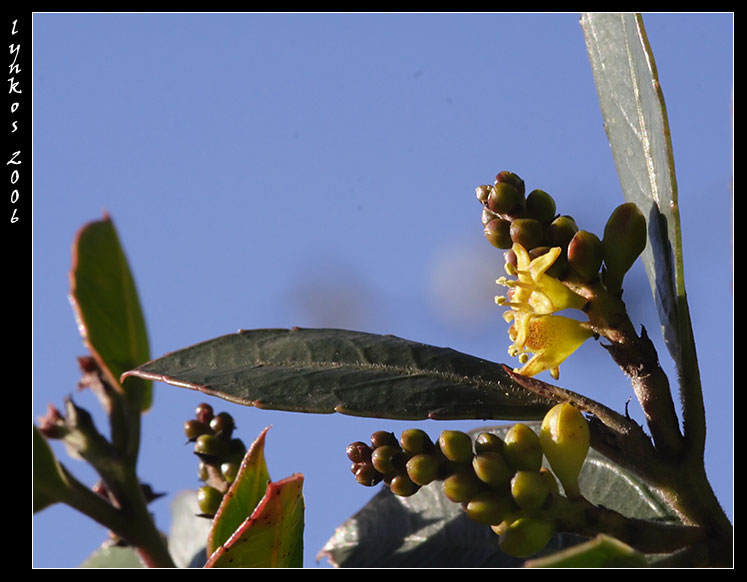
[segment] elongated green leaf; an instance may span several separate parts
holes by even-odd
[[[665,340],[674,360],[680,365],[687,359],[683,352],[692,342],[685,295],[681,236],[673,153],[666,109],[654,59],[645,31],[642,18],[639,14],[585,13],[581,20],[605,126],[623,193],[626,200],[637,204],[647,218],[648,228],[648,244],[642,257],[656,303]]]
[[[264,496],[270,479],[266,464],[264,453],[264,446],[267,429],[266,427],[250,447],[242,462],[238,473],[229,490],[224,497],[220,507],[214,519],[207,545],[207,551],[209,555],[213,553],[228,540],[245,520],[251,516],[257,506]]]
[[[264,497],[253,513],[222,546],[217,549],[209,558],[206,567],[260,568],[275,567],[303,567],[303,557],[304,501],[302,493],[303,475],[296,474],[280,481],[269,483]]]
[[[122,373],[148,360],[150,356],[148,339],[143,315],[134,281],[113,223],[107,214],[102,220],[89,223],[78,232],[73,249],[73,264],[70,276],[70,296],[80,331],[85,343],[113,386],[119,386]],[[151,406],[152,387],[149,381],[135,377],[128,385],[128,389],[140,393],[143,411]]]
[[[360,416],[402,419],[519,418],[539,419],[554,403],[531,394],[510,379],[500,365],[446,348],[439,348],[390,336],[331,329],[294,329],[248,330],[220,337],[166,355],[132,370],[126,374],[197,390],[237,403],[261,408],[316,413],[339,413]]]
[[[440,482],[435,482],[422,488],[412,497],[396,497],[385,487],[362,509],[339,527],[321,551],[319,557],[327,557],[333,564],[343,567],[453,567],[519,567],[525,561],[505,555],[498,546],[498,538],[490,528],[470,520],[458,504],[452,502],[444,496]],[[591,503],[602,505],[634,518],[677,521],[675,513],[657,493],[645,483],[592,449],[589,454],[580,474],[580,490]],[[537,556],[546,556],[583,542],[585,538],[559,532]],[[473,431],[473,437],[479,432],[492,432],[503,437],[510,426],[480,428]],[[525,423],[538,432],[540,423]]]

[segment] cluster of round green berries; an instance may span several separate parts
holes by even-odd
[[[533,259],[554,247],[560,247],[563,251],[547,273],[558,279],[575,279],[588,283],[602,271],[602,278],[608,290],[617,291],[622,287],[622,278],[646,246],[646,222],[644,216],[634,203],[626,203],[618,206],[609,217],[602,239],[591,232],[579,229],[572,216],[556,214],[556,203],[552,196],[543,190],[536,188],[527,194],[523,179],[510,171],[502,171],[496,175],[493,185],[481,185],[476,188],[476,196],[483,206],[482,221],[485,236],[492,245],[501,249],[510,249],[516,243],[522,245]],[[506,261],[515,265],[516,259],[510,250],[506,253]]]
[[[194,418],[187,420],[184,425],[184,431],[189,443],[194,443],[194,454],[199,458],[198,477],[205,484],[198,489],[198,503],[203,516],[212,517],[217,511],[227,490],[236,477],[242,460],[247,450],[242,440],[233,436],[235,424],[231,415],[225,412],[215,413],[209,404],[201,403],[196,409]]]
[[[347,449],[352,471],[359,483],[370,486],[383,482],[398,496],[410,496],[423,486],[439,480],[444,494],[452,502],[459,503],[471,520],[490,526],[499,537],[499,544],[504,552],[515,557],[527,557],[541,550],[557,530],[557,525],[544,510],[553,494],[560,494],[559,479],[567,496],[578,496],[578,475],[589,448],[589,434],[586,419],[571,404],[559,404],[546,415],[539,435],[526,425],[519,423],[512,426],[502,438],[491,432],[479,433],[474,440],[468,433],[452,430],[443,430],[435,443],[421,429],[409,429],[402,432],[399,441],[392,432],[379,431],[371,435],[370,445],[361,441],[350,444]],[[547,458],[553,471],[542,466],[543,456]]]

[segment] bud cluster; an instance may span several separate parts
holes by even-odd
[[[589,446],[589,434],[582,414],[569,404],[559,404],[550,411],[539,435],[526,425],[519,423],[512,426],[503,438],[491,432],[479,433],[474,440],[467,432],[444,430],[435,442],[421,429],[406,429],[398,440],[393,433],[380,431],[371,435],[370,444],[360,441],[350,444],[347,449],[348,458],[352,461],[351,470],[359,483],[370,487],[382,481],[396,495],[407,497],[417,492],[419,488],[435,481],[440,482],[444,495],[453,502],[459,503],[469,518],[490,527],[500,536],[499,543],[504,552],[515,557],[527,557],[541,550],[558,528],[547,510],[552,495],[559,495],[561,491],[555,476],[561,479],[566,495],[578,495],[577,477]],[[542,466],[543,456],[548,458],[552,471]]]
[[[503,171],[496,175],[493,185],[482,185],[476,188],[476,196],[483,207],[482,222],[484,234],[490,243],[497,248],[506,249],[506,263],[516,266],[516,258],[510,250],[514,244],[520,244],[529,252],[531,259],[541,256],[551,248],[560,247],[562,252],[549,271],[549,275],[561,280],[570,279],[584,283],[589,282],[602,273],[602,279],[609,291],[616,292],[621,289],[622,279],[646,245],[646,224],[644,216],[634,203],[621,204],[609,217],[602,239],[588,231],[579,229],[572,216],[557,214],[555,199],[543,190],[535,189],[527,193],[524,181],[515,173]]]
[[[225,412],[215,414],[210,404],[202,403],[196,408],[195,416],[184,423],[184,431],[188,441],[194,445],[194,454],[199,458],[198,477],[205,484],[198,489],[198,503],[203,516],[212,517],[217,511],[224,495],[237,475],[241,462],[246,452],[246,448],[242,440],[233,436],[235,424],[231,415]]]

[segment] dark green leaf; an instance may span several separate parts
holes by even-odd
[[[70,296],[80,331],[85,343],[113,386],[119,386],[122,373],[150,359],[148,337],[135,284],[113,223],[106,215],[102,220],[92,222],[86,225],[78,232],[73,249],[73,265],[70,275],[71,289]],[[127,385],[127,390],[136,391],[140,396],[143,411],[151,406],[152,387],[149,381],[136,377]]]
[[[439,481],[420,489],[415,495],[405,498],[395,496],[385,487],[359,512],[340,526],[319,555],[328,557],[333,564],[345,567],[513,567],[522,565],[524,561],[503,554],[498,547],[497,536],[487,527],[470,520],[458,505],[444,497]],[[638,478],[613,463],[592,449],[580,475],[581,492],[593,503],[606,506],[631,518],[676,520],[675,513],[656,492]],[[585,538],[568,534],[556,534],[539,556],[551,555],[562,549],[583,542]],[[510,426],[477,428],[474,433],[490,431],[503,437]],[[539,430],[540,423],[526,423],[535,430]]]
[[[32,511],[35,513],[57,502],[64,501],[64,494],[67,489],[68,485],[60,465],[48,443],[38,428],[34,424],[33,428],[32,447]]]
[[[539,419],[554,403],[531,394],[511,380],[500,365],[446,348],[435,347],[390,336],[331,329],[301,329],[296,328],[241,331],[174,352],[140,366],[126,374],[197,390],[241,404],[270,409],[317,413],[339,413],[360,416],[402,419],[464,419]]]
[[[217,549],[209,558],[206,567],[260,568],[277,567],[303,567],[304,501],[302,491],[303,475],[297,474],[280,481],[269,483],[264,497],[253,513],[222,546]]]
[[[547,567],[556,568],[595,568],[610,567],[619,568],[642,567],[648,565],[645,556],[622,542],[606,535],[601,534],[593,539],[545,557],[527,561],[525,567],[543,568]]]
[[[224,497],[219,510],[214,519],[207,546],[208,556],[214,552],[228,540],[247,518],[251,516],[255,509],[266,493],[267,485],[270,480],[264,454],[265,437],[269,428],[265,428],[250,447],[242,462],[238,473],[229,490]]]
[[[688,316],[682,303],[685,297],[681,236],[673,153],[667,115],[654,58],[639,14],[585,13],[581,20],[606,130],[624,197],[628,201],[636,203],[646,216],[648,227],[648,244],[642,257],[658,309],[663,333],[672,356],[679,366],[684,361],[683,345],[691,342]]]

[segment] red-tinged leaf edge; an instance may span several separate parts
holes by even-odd
[[[229,539],[231,535],[241,524],[246,518],[251,516],[261,501],[267,489],[267,484],[271,482],[267,470],[264,454],[264,447],[267,433],[270,428],[269,426],[264,429],[250,446],[241,463],[238,473],[231,486],[224,496],[219,508],[213,520],[213,525],[210,531],[207,544],[207,551],[208,555],[212,554]],[[246,515],[233,525],[225,522],[231,519],[231,506],[236,503],[236,498],[240,491],[245,485],[245,481],[248,477],[247,472],[253,470],[260,470],[260,476],[264,476],[261,493],[257,495],[253,505],[247,508]],[[227,534],[226,529],[230,530]]]
[[[296,494],[302,498],[302,486],[305,477],[301,474],[294,474],[282,480],[268,483],[266,494],[253,513],[234,533],[230,538],[209,557],[205,565],[206,568],[221,567],[227,553],[237,548],[254,525],[264,518],[271,516],[275,505],[275,500],[279,498],[284,491],[294,490]],[[272,566],[282,566],[277,559],[273,559]],[[301,551],[302,547],[297,549]]]

